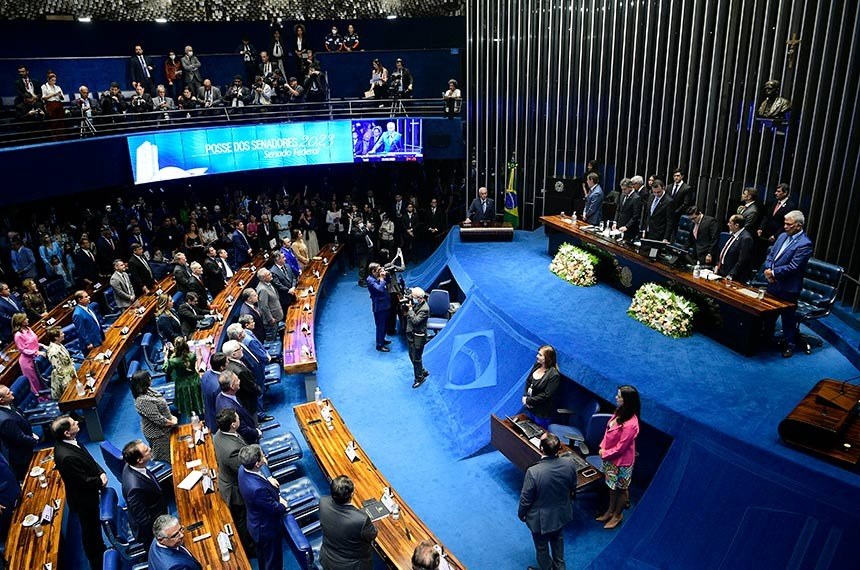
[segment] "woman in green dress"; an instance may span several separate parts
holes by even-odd
[[[175,385],[175,404],[181,415],[188,417],[193,412],[201,413],[203,409],[203,401],[201,387],[200,376],[196,368],[196,355],[191,351],[185,338],[178,335],[174,340],[172,350],[168,355],[165,370],[167,376]]]

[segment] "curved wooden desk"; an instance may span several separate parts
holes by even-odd
[[[44,564],[51,563],[54,570],[58,570],[58,565],[66,495],[63,481],[53,462],[53,447],[36,451],[30,463],[31,471],[35,466],[44,468],[48,484],[46,488],[41,488],[36,477],[27,476],[23,484],[21,499],[13,514],[10,528],[6,542],[5,559],[9,570],[22,569],[44,570]],[[54,516],[51,525],[42,525],[44,536],[36,537],[33,529],[22,525],[24,519],[29,513],[40,517],[45,506],[50,502],[55,508]],[[57,509],[55,500],[60,501]]]
[[[83,410],[86,421],[87,431],[92,441],[104,440],[104,436],[98,411],[98,404],[113,374],[118,371],[125,373],[125,354],[136,342],[137,337],[154,317],[158,298],[158,290],[171,295],[176,287],[173,277],[169,275],[157,283],[156,291],[143,295],[117,319],[106,332],[103,344],[90,351],[78,372],[78,376],[83,383],[90,373],[96,382],[81,396],[77,395],[75,382],[69,384],[58,403],[61,411]],[[107,350],[111,351],[110,357],[105,356]],[[127,326],[127,334],[122,332]]]
[[[355,439],[336,410],[332,407],[333,429],[329,431],[321,416],[320,409],[314,401],[293,407],[297,422],[323,474],[330,480],[341,475],[347,475],[354,482],[355,488],[353,504],[361,509],[363,501],[373,498],[379,500],[385,487],[391,488],[392,494],[400,506],[400,519],[395,521],[389,516],[376,521],[378,535],[373,544],[376,550],[389,567],[406,570],[412,569],[411,557],[415,547],[426,538],[441,545],[440,541],[408,505],[378,470],[362,448],[356,442],[358,461],[351,463],[344,451],[349,442]],[[443,546],[449,566],[454,569],[467,568]]]

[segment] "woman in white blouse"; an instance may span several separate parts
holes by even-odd
[[[57,83],[57,76],[53,71],[49,71],[47,75],[47,82],[41,86],[42,98],[45,105],[46,118],[53,121],[49,123],[52,133],[56,136],[61,134],[64,126],[61,120],[65,117],[64,100],[64,94],[62,88]]]

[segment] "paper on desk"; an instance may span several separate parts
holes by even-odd
[[[186,468],[191,469],[193,469],[202,464],[202,461],[199,459],[195,460],[194,460],[187,462],[186,463]]]
[[[194,486],[203,476],[202,472],[194,470],[187,475],[177,487],[186,491],[191,490]]]
[[[534,437],[530,439],[529,438],[529,442],[536,447],[540,448],[540,438],[538,437]]]

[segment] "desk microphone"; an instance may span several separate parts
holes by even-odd
[[[847,383],[857,379],[860,378],[860,375],[853,377],[845,380],[841,383],[839,392],[840,394],[844,394],[845,386]]]

